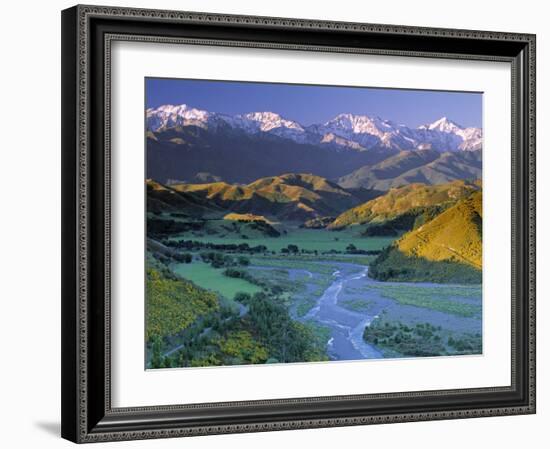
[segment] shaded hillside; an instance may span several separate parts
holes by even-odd
[[[374,278],[381,280],[396,280],[444,282],[466,282],[477,283],[481,282],[482,257],[482,192],[478,191],[449,208],[424,225],[406,234],[380,255],[370,267],[370,275]]]
[[[175,126],[177,127],[147,133],[147,177],[166,183],[170,180],[182,180],[194,182],[203,173],[208,173],[211,179],[221,179],[230,183],[249,183],[258,178],[292,172],[296,173],[309,172],[331,179],[340,177],[367,164],[373,164],[396,153],[396,150],[385,148],[375,148],[363,151],[336,151],[331,145],[300,143],[271,134],[255,134],[249,135],[226,126],[215,130],[206,129],[198,126]]]
[[[339,229],[349,226],[370,223],[380,223],[394,219],[408,213],[414,218],[437,206],[439,212],[459,200],[466,197],[479,188],[474,184],[462,181],[455,181],[451,183],[432,186],[423,184],[412,184],[392,189],[385,194],[349,210],[341,214],[329,225],[329,229]],[[408,229],[406,226],[398,229]]]
[[[175,184],[170,187],[176,191],[197,196],[227,210],[241,214],[251,214],[275,217],[281,220],[298,221],[303,221],[320,216],[335,215],[360,203],[360,199],[336,184],[321,177],[308,174],[285,174],[285,175],[262,178],[246,185],[235,185],[221,182],[202,184]]]
[[[482,170],[481,151],[455,152],[440,153],[432,150],[421,150],[417,151],[403,151],[376,164],[364,166],[349,174],[338,179],[338,184],[345,188],[355,188],[362,187],[370,189],[385,190],[413,183],[422,183],[434,185],[451,182],[455,180],[473,180],[481,177]]]

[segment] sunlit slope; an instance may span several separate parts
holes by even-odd
[[[421,257],[431,261],[451,261],[468,264],[480,270],[482,266],[482,192],[478,191],[448,209],[426,224],[404,235],[396,244],[398,250],[409,256]]]
[[[413,184],[393,189],[383,195],[349,210],[340,215],[329,225],[329,229],[337,229],[353,225],[382,222],[389,220],[414,210],[419,211],[423,208],[427,208],[435,206],[448,206],[466,197],[479,189],[475,184],[464,181],[455,181],[450,183],[438,185]]]
[[[259,179],[249,184],[243,185],[220,182],[197,184],[184,183],[171,185],[171,189],[180,192],[196,195],[230,211],[241,214],[249,213],[258,215],[273,216],[283,220],[303,221],[320,216],[335,215],[358,204],[360,200],[354,195],[346,190],[322,177],[309,174],[284,174]]]
[[[482,263],[482,191],[477,191],[447,209],[428,222],[405,234],[392,245],[384,250],[371,265],[369,273],[371,277],[384,281],[399,281],[469,283],[481,283]]]

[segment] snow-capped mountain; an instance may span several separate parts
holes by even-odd
[[[295,121],[287,119],[274,112],[256,112],[232,116],[201,110],[183,105],[164,105],[157,108],[151,108],[146,111],[147,129],[154,132],[181,126],[196,126],[217,132],[222,127],[227,127],[253,136],[272,135],[299,143],[330,145],[340,151],[366,151],[372,149],[412,150],[431,149],[441,152],[449,151],[478,150],[482,148],[482,129],[473,127],[465,128],[444,117],[432,123],[413,128],[380,118],[346,113],[340,114],[323,124],[316,124],[305,127]]]
[[[163,129],[173,128],[178,126],[203,125],[211,124],[217,120],[217,114],[202,110],[192,108],[184,104],[179,105],[164,105],[154,109],[150,108],[146,110],[147,128],[152,131],[156,131]]]
[[[445,117],[443,117],[438,120],[430,124],[424,125],[419,127],[418,130],[435,131],[452,136],[458,136],[461,140],[457,141],[459,150],[480,150],[482,147],[482,129],[473,127],[464,128]]]

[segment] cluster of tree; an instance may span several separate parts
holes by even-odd
[[[152,238],[157,239],[174,234],[199,230],[203,228],[206,222],[202,221],[178,221],[170,219],[148,218],[147,221],[147,235]]]
[[[192,254],[188,253],[174,253],[172,256],[173,259],[178,262],[183,263],[191,263],[193,259],[193,258]]]
[[[299,254],[319,254],[319,250],[314,250],[300,249],[296,244],[290,244],[286,246],[288,247],[281,248],[280,252],[283,254],[290,254],[294,255]],[[381,250],[363,250],[359,249],[353,244],[349,244],[346,249],[345,253],[349,254],[358,255],[376,255],[380,254]],[[344,252],[334,249],[329,250],[321,252],[321,254],[341,254]]]
[[[286,254],[296,254],[300,252],[300,250],[298,246],[294,244],[288,244],[286,248],[281,248],[281,253]]]
[[[152,252],[152,256],[163,264],[167,265],[173,261],[184,263],[191,263],[193,259],[192,253],[188,253],[178,252],[173,251],[171,252],[167,252],[163,253],[159,252]]]
[[[424,258],[406,255],[394,246],[389,246],[382,250],[376,259],[369,265],[369,276],[380,281],[401,281],[424,282],[447,282],[471,284],[476,284],[481,283],[481,270],[477,270],[469,265],[450,261],[431,261]]]
[[[210,251],[201,253],[201,258],[205,263],[209,263],[213,267],[215,268],[232,267],[237,265],[242,266],[246,266],[250,265],[250,259],[244,256],[240,256],[236,258],[219,252]]]
[[[448,338],[448,345],[454,349],[453,353],[458,355],[463,354],[477,354],[481,353],[482,349],[482,341],[481,334],[477,333],[473,334],[465,334],[461,336],[455,338],[451,337]]]
[[[377,255],[381,253],[381,250],[363,250],[359,249],[353,244],[349,244],[346,248],[346,252],[347,254],[360,255]]]
[[[381,320],[377,320],[366,327],[363,336],[366,341],[379,347],[406,356],[417,356],[415,357],[447,355],[447,351],[440,334],[441,326],[436,327],[428,323],[421,323],[411,327],[399,322],[390,322],[386,321],[382,324]]]
[[[208,315],[182,331],[177,337],[178,351],[168,356],[163,354],[167,347],[166,340],[156,336],[149,340],[149,366],[155,368],[193,366],[228,365],[259,363],[302,362],[327,360],[324,345],[314,334],[310,328],[291,319],[288,309],[279,297],[263,293],[257,293],[252,296],[245,293],[238,293],[235,298],[247,307],[248,311],[243,317],[234,311],[227,312],[222,308],[216,313]]]
[[[206,359],[219,352],[212,342],[233,328],[240,317],[235,309],[220,303],[220,308],[208,314],[198,318],[190,325],[175,335],[154,336],[148,340],[148,347],[150,356],[148,366],[152,368],[159,368],[218,365],[223,364],[221,359],[217,359],[217,363],[212,359],[201,364],[197,364],[198,360]],[[180,348],[170,355],[164,355],[167,349],[176,343]]]
[[[203,249],[207,249],[228,252],[248,253],[253,254],[266,253],[268,250],[265,245],[261,245],[251,246],[247,243],[235,244],[217,244],[209,242],[202,242],[191,240],[181,240],[177,241],[169,240],[163,240],[162,243],[167,246],[180,249],[184,249],[190,251],[195,251]]]
[[[325,348],[317,340],[311,329],[303,324],[291,319],[288,309],[279,297],[269,295],[260,291],[252,296],[242,293],[237,295],[236,299],[248,306],[249,310],[246,318],[257,335],[259,340],[268,350],[270,360],[278,362],[297,362],[326,360]]]

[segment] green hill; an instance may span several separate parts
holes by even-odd
[[[370,276],[380,280],[402,280],[444,282],[460,282],[477,283],[481,282],[482,259],[482,192],[478,191],[457,203],[438,215],[432,220],[405,234],[374,261],[370,268]]]
[[[412,184],[393,189],[383,195],[349,210],[341,214],[329,225],[329,229],[341,229],[348,226],[370,223],[382,223],[402,217],[406,214],[411,215],[413,221],[417,216],[433,209],[437,213],[479,189],[475,184],[463,181],[455,181],[447,184],[433,186],[422,184]],[[399,229],[410,229],[412,226],[406,226]]]

